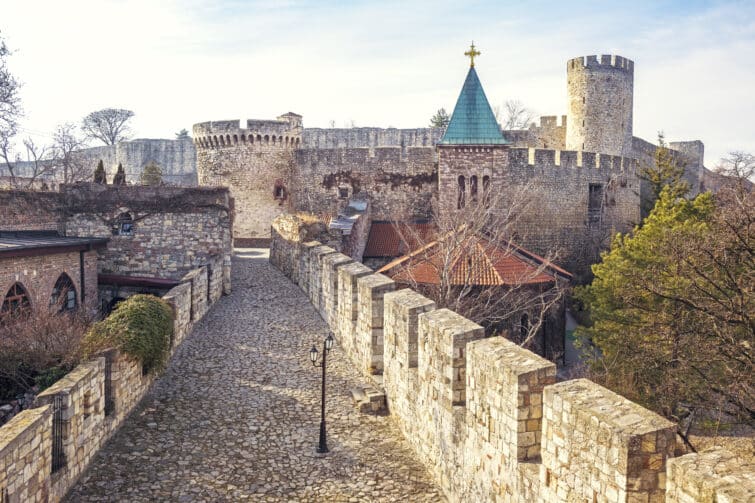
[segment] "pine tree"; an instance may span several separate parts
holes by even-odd
[[[680,198],[672,185],[661,190],[657,203],[643,225],[628,236],[617,236],[601,262],[592,267],[595,278],[590,285],[577,289],[576,296],[590,311],[591,325],[576,332],[584,340],[589,340],[599,351],[587,350],[595,380],[671,419],[680,420],[691,410],[701,410],[700,418],[723,412],[755,425],[755,386],[752,369],[753,354],[755,300],[751,292],[753,281],[752,251],[755,247],[751,223],[755,217],[755,198],[751,191],[704,193],[691,200]]]
[[[100,159],[95,170],[94,175],[94,183],[101,184],[107,184],[105,169],[104,168],[103,161]]]
[[[120,185],[126,185],[126,175],[121,163],[119,163],[117,169],[116,173],[113,178],[113,185],[119,186]]]
[[[448,125],[450,121],[450,118],[444,107],[435,112],[437,113],[430,119],[430,127],[435,128],[440,128],[445,129]]]
[[[144,168],[141,174],[140,178],[142,185],[159,186],[162,182],[162,174],[161,169],[154,161],[150,161]]]
[[[684,172],[684,168],[674,156],[665,141],[664,132],[658,132],[658,146],[655,151],[653,165],[643,167],[640,171],[640,178],[649,184],[650,188],[649,199],[643,201],[642,208],[642,216],[648,215],[653,208],[660,195],[661,191],[667,186],[671,186],[675,196],[682,197],[689,193],[689,185],[683,178]]]

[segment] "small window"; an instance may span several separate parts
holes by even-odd
[[[71,279],[67,274],[63,273],[59,277],[56,282],[53,289],[50,300],[50,305],[56,307],[59,312],[72,311],[76,309],[77,305],[77,297],[75,287]]]
[[[31,305],[28,293],[22,284],[17,282],[18,283],[13,284],[6,294],[1,307],[0,308],[0,321],[4,321],[11,318],[19,317],[29,312]]]
[[[286,200],[287,196],[287,190],[282,180],[279,179],[275,181],[274,187],[273,194],[275,200],[282,201]]]
[[[478,199],[478,176],[474,175],[470,177],[470,199],[472,203],[477,203]]]
[[[113,235],[129,236],[133,235],[134,226],[134,222],[132,217],[130,213],[126,212],[119,215],[113,228]]]
[[[349,189],[346,187],[342,187],[338,189],[338,194],[340,199],[347,199],[349,196]]]
[[[527,338],[530,328],[530,326],[528,314],[524,313],[521,317],[520,324],[520,338],[519,342],[522,343],[527,340]]]
[[[486,208],[490,208],[491,191],[490,180],[490,176],[485,175],[483,178],[483,203]]]
[[[603,184],[589,184],[588,205],[588,221],[591,225],[600,222],[604,206],[603,203],[604,195]]]
[[[457,205],[457,209],[464,209],[466,201],[465,202],[466,193],[465,195],[466,189],[466,182],[464,176],[458,176],[458,192]]]

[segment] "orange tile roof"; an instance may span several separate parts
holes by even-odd
[[[417,235],[420,241],[425,241],[434,237],[434,226],[429,223],[415,223],[373,222],[371,226],[363,257],[367,258],[388,257],[397,257],[415,248],[417,244]]]
[[[569,279],[572,275],[561,268],[530,252],[513,244],[497,245],[482,237],[467,237],[463,243],[447,247],[441,247],[438,242],[450,238],[450,233],[438,240],[434,241],[411,253],[395,260],[378,270],[396,281],[406,283],[439,284],[441,272],[445,267],[451,270],[450,281],[454,285],[500,286],[526,284],[542,284],[552,282],[558,277]]]

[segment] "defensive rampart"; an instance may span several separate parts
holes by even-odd
[[[156,378],[152,373],[144,373],[141,364],[116,350],[109,350],[100,356],[80,365],[59,381],[38,395],[33,409],[22,411],[0,429],[0,501],[11,503],[57,502],[61,500],[87,467],[97,452],[118,428],[147,392]],[[179,285],[168,291],[163,297],[173,308],[174,316],[171,355],[208,309],[222,294],[222,281],[210,274],[205,266],[187,274]]]
[[[734,501],[722,497],[732,494],[753,494],[752,484],[743,489],[739,486],[752,475],[752,467],[720,462],[716,471],[701,473],[708,454],[692,455],[674,460],[675,424],[586,379],[556,382],[556,365],[500,337],[484,338],[482,327],[446,309],[437,309],[432,301],[409,289],[397,290],[393,281],[316,242],[278,244],[277,250],[290,250],[293,255],[276,254],[272,261],[301,287],[333,330],[340,346],[365,375],[382,374],[389,410],[415,451],[451,501],[548,502],[585,501],[652,502],[669,501]],[[702,477],[707,492],[696,490]],[[274,233],[273,241],[284,238]]]

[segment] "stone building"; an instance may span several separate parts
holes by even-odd
[[[541,255],[557,248],[563,250],[563,266],[583,274],[612,233],[629,229],[640,220],[640,194],[647,195],[647,188],[638,175],[640,167],[653,163],[654,144],[633,136],[633,106],[634,62],[621,56],[604,55],[575,58],[567,61],[568,116],[546,116],[526,130],[502,131],[494,119],[483,124],[495,140],[478,144],[455,144],[451,136],[440,142],[443,131],[432,129],[355,128],[347,129],[304,129],[301,116],[289,113],[273,121],[249,120],[243,129],[237,121],[204,122],[193,127],[199,185],[229,185],[236,202],[237,221],[233,238],[267,242],[273,218],[286,211],[307,211],[332,217],[352,195],[360,193],[369,196],[372,221],[414,221],[430,218],[435,204],[449,208],[464,190],[467,201],[488,190],[498,193],[503,188],[531,191],[535,209],[520,215],[517,242]],[[674,156],[686,166],[686,176],[694,192],[699,190],[704,167],[701,141],[670,143]],[[466,96],[483,108],[490,109],[475,70],[471,69],[459,100]]]
[[[4,254],[13,259],[0,265],[3,294],[19,282],[24,287],[13,295],[45,301],[61,273],[65,273],[77,293],[76,302],[83,304],[85,299],[105,312],[117,300],[135,293],[162,293],[187,280],[187,276],[200,271],[212,297],[207,299],[207,304],[213,303],[222,292],[230,292],[231,240],[233,217],[232,202],[227,188],[144,187],[140,186],[109,186],[88,183],[62,186],[59,192],[0,191],[0,259]]]

